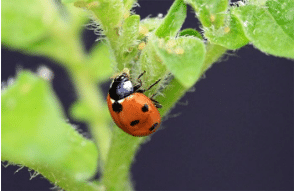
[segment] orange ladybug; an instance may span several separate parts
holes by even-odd
[[[125,132],[131,135],[136,136],[145,136],[149,135],[153,133],[157,130],[160,125],[161,121],[161,117],[159,112],[157,108],[161,108],[162,107],[158,102],[153,99],[154,94],[149,98],[143,93],[150,89],[160,81],[160,79],[153,84],[146,90],[140,89],[142,87],[142,83],[140,77],[144,75],[146,71],[144,71],[137,79],[138,85],[134,86],[130,79],[128,72],[124,72],[121,74],[116,76],[111,84],[107,98],[107,102],[110,113],[115,123],[119,127]]]

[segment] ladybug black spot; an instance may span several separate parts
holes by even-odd
[[[150,129],[149,127],[149,131],[151,131],[155,129],[158,124],[159,123],[154,123]]]
[[[139,120],[135,120],[131,122],[130,125],[133,126],[137,125],[139,122]]]
[[[122,105],[119,103],[118,102],[114,102],[112,105],[112,107],[113,111],[118,113],[122,111]]]
[[[149,109],[148,105],[146,103],[142,108],[143,113],[144,112],[147,112]]]

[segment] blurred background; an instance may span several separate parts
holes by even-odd
[[[293,190],[293,112],[294,108],[293,99],[293,83],[294,61],[265,55],[250,45],[248,45],[235,52],[230,51],[222,59],[206,72],[205,76],[185,95],[165,119],[162,125],[164,129],[154,134],[151,139],[140,148],[132,167],[132,176],[136,190]],[[78,97],[65,70],[47,58],[28,56],[9,50],[2,46],[1,82],[6,81],[15,76],[17,68],[28,69],[36,72],[39,66],[46,66],[54,72],[53,86],[71,123],[76,124],[86,137],[91,137],[85,124],[73,120],[68,114],[69,107]],[[16,173],[18,166],[10,166],[6,168],[2,165],[1,172],[1,178],[2,190],[49,190],[54,187],[40,175],[30,180],[30,172],[25,168]],[[173,2],[172,0],[145,0],[139,2],[140,6],[135,8],[135,12],[143,18],[150,16],[156,16],[160,13],[165,14]],[[85,28],[83,35],[85,45],[88,51],[96,42],[97,37],[92,31]],[[199,24],[191,8],[188,6],[188,15],[183,28],[198,28]],[[106,96],[110,81],[102,85]]]

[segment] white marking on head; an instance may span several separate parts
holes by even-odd
[[[129,91],[131,91],[133,87],[132,83],[130,82],[132,81],[127,81],[123,83],[123,88]]]
[[[113,104],[115,101],[114,100],[110,98],[111,103]]]
[[[125,99],[121,99],[117,101],[119,102],[117,103],[121,104]]]

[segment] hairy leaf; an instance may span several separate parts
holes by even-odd
[[[1,16],[2,17],[1,22],[1,38],[3,44],[12,48],[26,48],[30,46],[30,45],[39,41],[48,35],[48,30],[50,26],[52,26],[54,21],[57,17],[57,11],[52,0],[47,0],[41,1],[35,0],[23,1],[20,0],[16,1],[2,1],[1,4],[2,5],[1,10],[2,11]]]
[[[85,8],[93,12],[95,18],[99,23],[104,31],[105,34],[112,40],[114,40],[118,38],[118,31],[121,26],[123,20],[124,14],[124,6],[122,1],[118,0],[108,0],[92,1],[92,0],[87,2],[85,1],[77,1],[73,4],[77,7]]]
[[[202,40],[203,40],[203,38],[201,34],[196,30],[191,28],[187,28],[187,29],[182,30],[179,35],[180,36],[193,36],[198,38]]]
[[[249,41],[244,34],[242,26],[238,19],[233,15],[227,15],[226,22],[226,24],[218,29],[213,28],[215,27],[206,28],[205,31],[205,35],[211,43],[220,45],[227,48],[228,49],[234,50],[240,48],[248,43]]]
[[[192,86],[200,76],[202,66],[204,61],[205,55],[205,48],[204,43],[200,39],[193,37],[180,37],[176,39],[171,39],[167,41],[160,39],[153,40],[152,43],[157,53],[162,61],[171,72],[179,81],[184,86],[188,88]]]
[[[93,47],[90,52],[88,62],[84,64],[89,68],[88,70],[93,79],[96,81],[96,80],[100,82],[104,81],[109,80],[109,78],[112,74],[113,71],[111,66],[112,64],[112,62],[109,47],[105,41],[101,41],[101,42]]]
[[[226,13],[228,5],[228,0],[184,0],[188,3],[193,7],[196,12],[197,16],[201,22],[204,27],[209,27],[213,26],[217,29],[222,26],[223,26]]]
[[[35,76],[29,72],[22,72],[18,77],[15,83],[3,91],[1,98],[2,102],[1,107],[1,113],[2,117],[1,126],[1,160],[23,165],[39,172],[53,183],[58,185],[67,190],[74,190],[75,186],[80,186],[85,189],[94,190],[93,186],[86,181],[95,174],[97,166],[97,149],[93,142],[83,137],[69,124],[64,120],[64,115],[56,97],[50,87],[48,82]]]
[[[163,21],[159,27],[157,29],[155,33],[156,36],[162,38],[168,36],[175,36],[178,32],[182,26],[186,17],[186,6],[183,1],[184,0],[176,0],[173,4],[169,10],[167,15],[164,17]]]
[[[286,34],[294,40],[294,1],[290,0],[268,0],[266,4],[268,8],[268,10],[273,17],[275,21],[283,30]]]
[[[139,28],[140,16],[138,15],[131,15],[131,16],[125,19],[123,24],[122,27],[122,31],[118,40],[116,49],[123,55],[120,56],[124,58],[123,59],[121,63],[118,63],[118,67],[119,71],[123,70],[126,67],[128,67],[130,61],[134,56],[137,52],[137,47],[138,43],[137,39],[139,34]]]
[[[143,85],[143,89],[148,87],[152,84],[159,79],[161,79],[168,71],[167,67],[163,64],[154,47],[152,43],[148,42],[147,46],[144,48],[140,56],[139,65],[139,71],[140,72],[132,74],[135,79],[141,72],[146,71],[146,75],[142,76]],[[149,91],[147,93],[146,91],[148,97],[149,96],[156,92],[156,90],[164,80],[162,79],[160,83]]]
[[[235,8],[234,7],[233,13],[241,22],[246,37],[259,49],[264,52],[277,56],[283,57],[294,58],[294,47],[293,30],[291,34],[291,29],[293,29],[294,21],[291,17],[293,8],[293,4],[291,8],[291,0],[284,1],[284,6],[276,6],[283,1],[281,0],[276,0],[274,4],[271,0],[268,5],[270,8],[263,7],[254,5],[247,5]],[[273,15],[272,16],[271,12],[276,9],[285,13],[290,16],[289,19],[284,19],[287,17],[283,17],[276,19],[278,13]]]
[[[138,0],[123,0],[124,6],[126,10],[130,10],[137,1]]]

